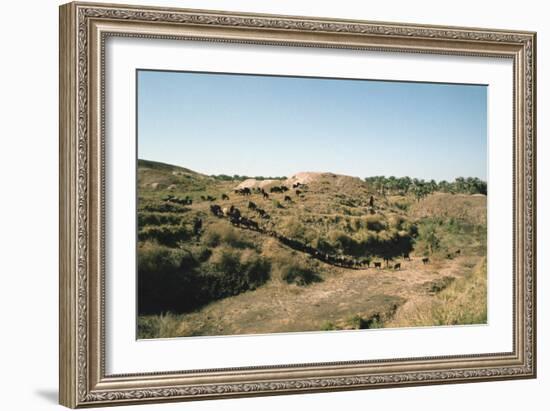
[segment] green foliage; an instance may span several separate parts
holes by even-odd
[[[147,203],[143,204],[139,204],[140,211],[142,210],[147,212],[156,213],[182,213],[187,212],[191,210],[190,208],[176,203],[164,201],[164,202]]]
[[[140,313],[174,311],[181,311],[195,307],[198,302],[192,288],[197,272],[198,263],[189,251],[171,248],[151,242],[140,243],[138,249],[138,308]]]
[[[321,328],[320,326],[321,331],[331,331],[339,329],[334,325],[334,323],[330,321],[326,321],[322,323]]]
[[[407,212],[410,206],[410,202],[409,202],[405,200],[398,200],[394,202],[394,204],[398,209],[402,211]]]
[[[256,251],[251,249],[243,250],[235,249],[225,246],[216,248],[213,252],[206,252],[203,247],[193,250],[174,249],[146,241],[138,246],[138,276],[139,310],[140,314],[169,312],[188,312],[212,301],[255,288],[265,283],[270,278],[271,266],[268,260],[260,256]],[[206,258],[206,262],[200,263]]]
[[[439,249],[440,244],[440,240],[436,233],[436,230],[434,226],[430,225],[430,226],[426,227],[425,231],[422,234],[422,238],[427,242],[429,249],[429,250],[432,255],[435,251]]]
[[[348,319],[348,327],[355,329],[370,329],[383,328],[383,322],[381,318],[380,314],[376,313],[368,318],[364,318],[358,314]]]
[[[246,240],[242,233],[225,221],[217,221],[205,228],[205,231],[203,237],[203,242],[210,247],[216,247],[222,245],[228,245],[237,248],[253,248],[256,246],[251,242]]]
[[[311,242],[312,246],[320,251],[320,252],[328,254],[333,254],[337,251],[335,246],[330,242],[323,238],[319,237],[317,237]]]
[[[306,228],[297,217],[289,217],[281,225],[280,232],[290,238],[305,239],[306,237]]]
[[[281,277],[281,279],[290,284],[295,284],[300,286],[304,286],[312,283],[321,281],[321,279],[315,271],[307,267],[303,266],[298,263],[290,263],[279,268]]]
[[[180,224],[182,220],[182,216],[180,213],[158,212],[152,212],[142,211],[138,213],[138,226],[141,227],[148,225],[173,225]]]
[[[454,182],[440,181],[439,183],[434,180],[426,181],[422,179],[412,179],[408,177],[397,178],[393,176],[388,177],[382,176],[373,176],[364,179],[374,190],[381,194],[391,194],[389,193],[404,195],[408,193],[414,194],[416,198],[420,199],[431,193],[437,191],[451,193],[482,194],[487,195],[487,183],[476,177],[465,178],[461,177],[456,178]]]
[[[285,180],[288,178],[285,176],[276,177],[254,176],[254,177],[243,175],[235,175],[231,176],[223,174],[218,174],[220,175],[213,175],[209,176],[217,180],[224,181],[243,181],[249,179],[255,179],[259,181],[268,180]]]
[[[218,299],[231,295],[235,295],[247,290],[254,289],[266,282],[270,278],[271,265],[268,260],[262,257],[252,250],[241,251],[225,247],[220,247],[214,251],[208,265],[203,266],[203,276],[210,280],[204,283],[204,287],[202,291],[206,293],[210,299]]]
[[[138,330],[137,334],[139,339],[149,339],[162,337],[163,338],[179,337],[178,329],[180,324],[180,320],[178,316],[168,312],[166,313],[162,313],[157,316],[138,316]]]
[[[155,225],[145,226],[139,229],[138,234],[138,241],[156,241],[161,244],[169,246],[175,246],[180,242],[188,240],[192,237],[193,232],[184,225],[169,225],[166,224],[162,225]]]
[[[380,233],[363,231],[353,236],[347,234],[341,231],[332,231],[329,235],[329,239],[333,250],[340,250],[343,254],[358,257],[378,256],[392,258],[411,252],[414,244],[414,239],[406,231],[384,231]]]
[[[366,223],[367,229],[374,231],[379,232],[386,229],[387,226],[384,221],[382,216],[378,215],[372,215],[366,217]]]

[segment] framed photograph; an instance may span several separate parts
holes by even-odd
[[[70,3],[60,7],[60,403],[71,408],[108,405],[528,378],[536,377],[535,97],[536,33],[512,31],[83,3]]]

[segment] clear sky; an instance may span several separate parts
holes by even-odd
[[[380,175],[408,176],[430,180],[453,180],[457,176],[486,178],[487,136],[487,91],[485,85],[461,85],[360,80],[150,71],[139,70],[138,75],[138,157],[182,166],[206,174],[218,174],[260,176],[288,176],[301,171],[324,171],[361,177]]]

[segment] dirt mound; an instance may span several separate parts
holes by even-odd
[[[457,194],[441,193],[434,193],[412,205],[410,215],[416,218],[426,218],[432,216],[436,216],[448,218],[458,218],[469,222],[473,224],[486,224],[487,212],[487,201],[486,196],[482,195]]]
[[[269,179],[265,180],[259,180],[252,178],[251,179],[247,179],[243,181],[235,187],[235,189],[239,189],[248,188],[252,189],[255,188],[267,188],[274,185],[281,185],[281,182],[278,180]]]
[[[298,183],[303,184],[308,184],[314,181],[319,180],[323,178],[329,178],[336,175],[331,173],[313,172],[300,172],[293,175],[286,180],[286,184],[289,185]]]
[[[357,190],[363,190],[368,188],[366,184],[361,178],[327,172],[301,172],[295,174],[286,180],[285,184],[289,187],[297,183],[306,185],[314,189],[327,186],[332,187],[337,191],[341,193],[347,191],[354,192]]]

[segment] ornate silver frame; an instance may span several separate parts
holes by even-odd
[[[60,8],[60,403],[69,407],[77,407],[279,394],[528,378],[536,377],[536,243],[536,179],[535,105],[536,33],[527,32],[311,18],[299,17],[82,3],[70,3]],[[103,76],[105,39],[110,36],[122,36],[247,43],[269,45],[302,46],[499,57],[512,59],[514,64],[514,259],[514,348],[512,352],[477,355],[277,366],[132,375],[106,375],[104,364],[104,318],[103,314],[104,272],[104,221]]]

